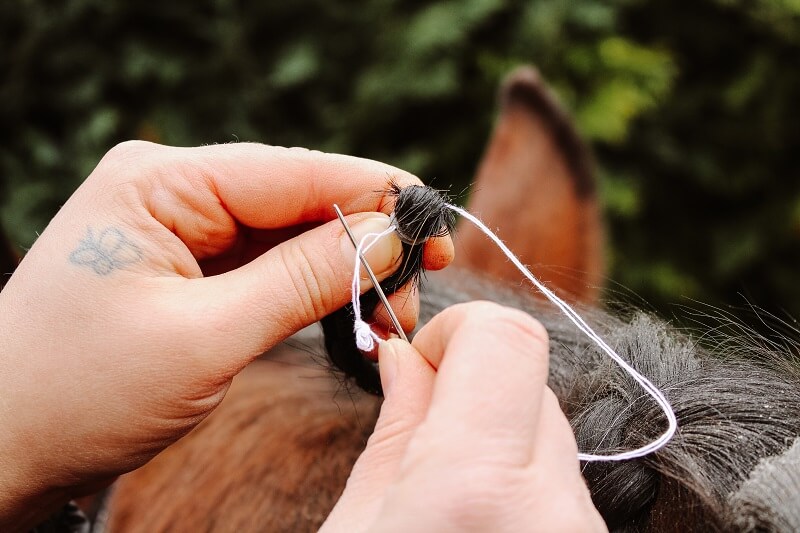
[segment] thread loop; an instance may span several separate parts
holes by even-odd
[[[365,253],[382,238],[394,232],[397,228],[392,224],[385,230],[378,233],[369,233],[363,236],[356,248],[356,256],[353,276],[351,286],[351,296],[354,318],[353,331],[355,335],[356,345],[359,350],[366,352],[372,351],[375,346],[375,342],[381,343],[383,340],[372,331],[370,326],[362,318],[361,313],[360,296],[361,290],[360,267],[360,258]]]
[[[529,281],[549,300],[558,307],[577,328],[585,334],[643,388],[656,402],[663,411],[668,421],[668,427],[657,439],[639,448],[625,452],[607,455],[584,453],[578,453],[578,459],[584,461],[621,461],[641,457],[657,451],[667,444],[677,430],[677,419],[671,405],[662,392],[645,377],[638,372],[615,352],[582,318],[575,310],[538,280],[530,271],[497,236],[476,217],[465,210],[451,204],[445,204],[447,208],[452,210],[468,220],[481,230],[487,237],[495,243],[506,256]]]
[[[607,455],[590,453],[578,453],[579,460],[590,462],[595,461],[621,461],[641,457],[657,451],[667,444],[677,430],[677,420],[672,406],[661,391],[623,359],[591,328],[577,312],[535,277],[530,271],[498,237],[476,217],[463,209],[439,199],[436,204],[441,212],[436,216],[437,221],[446,219],[445,210],[450,210],[462,216],[481,230],[507,257],[528,280],[549,300],[558,307],[567,318],[609,357],[614,361],[642,387],[656,402],[666,415],[668,426],[660,436],[651,442],[639,448],[625,452]],[[399,238],[407,244],[414,245],[423,243],[429,237],[421,238],[424,232],[420,231],[419,238],[410,239],[398,231],[398,217],[393,213],[389,227],[382,232],[366,234],[357,245],[352,287],[352,304],[354,315],[353,329],[357,347],[363,351],[372,351],[377,343],[383,342],[362,319],[360,304],[360,257],[374,245],[377,241],[393,232],[397,232]],[[416,220],[425,206],[409,204],[408,208]],[[420,197],[424,198],[429,193],[423,190]],[[422,222],[428,222],[423,217]]]
[[[356,319],[354,322],[354,329],[356,344],[359,350],[366,352],[369,352],[373,350],[375,346],[375,340],[372,338],[378,338],[376,334],[372,332],[371,327],[367,323],[360,319]]]

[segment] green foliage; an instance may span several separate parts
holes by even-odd
[[[592,76],[595,83],[583,104],[576,109],[578,124],[589,138],[614,144],[621,144],[627,139],[631,122],[645,112],[657,106],[670,91],[675,71],[670,55],[666,52],[645,48],[621,37],[610,37],[599,42],[597,46],[587,50],[576,49],[571,58],[576,69]]]
[[[732,302],[739,291],[761,305],[800,316],[796,271],[800,261],[800,128],[800,70],[800,3],[796,0],[694,0],[454,0],[432,3],[389,0],[261,2],[253,0],[199,0],[155,3],[114,0],[73,0],[64,4],[42,0],[0,3],[0,193],[0,216],[18,244],[28,246],[55,211],[113,144],[132,137],[179,145],[250,140],[343,152],[388,161],[459,192],[468,184],[492,124],[494,95],[499,81],[513,66],[532,62],[544,73],[595,148],[601,175],[601,196],[609,220],[611,277],[658,307],[686,296],[700,300]]]

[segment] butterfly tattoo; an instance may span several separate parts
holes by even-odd
[[[141,248],[125,236],[121,230],[113,227],[104,228],[98,235],[90,226],[85,236],[79,243],[77,247],[69,256],[69,261],[76,265],[90,267],[96,274],[105,276],[115,271],[142,260],[143,254]]]

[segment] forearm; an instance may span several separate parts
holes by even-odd
[[[15,474],[7,475],[15,470],[14,459],[4,456],[0,465],[3,471],[0,475],[0,530],[12,532],[30,530],[53,514],[69,500],[65,492],[53,490],[47,490],[37,484]],[[6,450],[2,449],[0,453],[5,454]]]
[[[36,466],[36,454],[18,426],[20,421],[15,419],[13,412],[8,412],[12,402],[4,401],[0,404],[0,531],[26,531],[49,516],[70,498],[65,490],[60,490],[49,485],[46,474]],[[5,375],[0,379],[3,391],[13,397],[13,389],[6,387]]]
[[[18,329],[14,323],[14,313],[11,287],[7,287],[0,295],[0,459],[0,531],[26,531],[45,519],[67,501],[68,497],[65,490],[59,490],[49,486],[45,470],[39,467],[41,458],[38,452],[41,436],[35,435],[26,422],[27,410],[24,404],[29,394],[35,394],[35,390],[24,388],[22,363],[26,360]]]

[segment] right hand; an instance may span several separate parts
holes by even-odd
[[[397,339],[382,343],[379,352],[381,376],[386,397],[374,432],[352,472],[342,496],[323,527],[323,531],[531,531],[606,531],[605,524],[594,507],[579,468],[577,445],[568,422],[546,382],[548,373],[548,337],[544,328],[527,314],[484,301],[453,306],[439,314],[418,333],[411,345]]]

